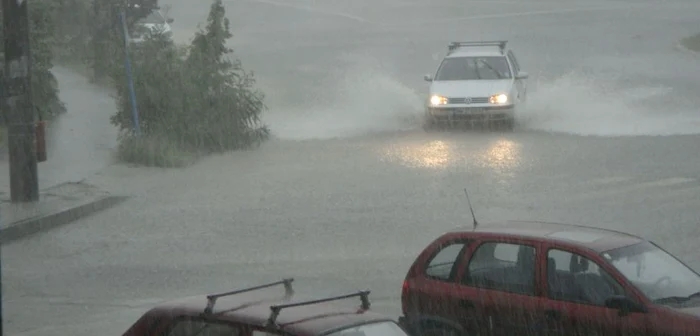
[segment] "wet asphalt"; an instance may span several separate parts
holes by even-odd
[[[700,141],[699,82],[698,57],[677,48],[677,41],[697,30],[695,14],[700,4],[687,0],[668,1],[662,6],[650,1],[430,1],[248,1],[226,2],[235,36],[231,43],[246,69],[253,70],[270,106],[265,118],[277,137],[259,149],[211,157],[187,169],[166,170],[107,165],[92,173],[86,182],[133,197],[120,206],[34,238],[3,247],[3,283],[5,330],[13,335],[121,333],[153,303],[170,298],[221,291],[292,276],[302,296],[319,296],[370,288],[375,309],[398,317],[400,286],[408,266],[424,246],[442,232],[472,223],[462,188],[468,188],[480,222],[527,218],[621,229],[654,240],[698,269],[700,258],[695,245],[700,235]],[[466,131],[425,133],[417,127],[427,84],[421,81],[423,74],[433,71],[450,40],[508,39],[525,71],[531,73],[531,98],[514,133]],[[177,40],[186,41],[205,16],[209,6],[178,0],[169,0]]]

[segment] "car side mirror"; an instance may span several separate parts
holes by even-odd
[[[605,307],[612,309],[615,309],[619,311],[619,316],[623,316],[627,315],[631,313],[646,313],[647,311],[646,307],[636,302],[625,296],[620,295],[616,295],[609,298],[605,300]]]
[[[428,82],[432,82],[433,81],[433,77],[429,74],[425,74],[427,75],[424,75],[424,80]]]
[[[526,72],[520,71],[522,72],[520,72],[516,75],[516,79],[527,79],[529,76],[530,75]]]
[[[174,19],[172,18],[169,18],[165,21],[169,24],[174,22]]]

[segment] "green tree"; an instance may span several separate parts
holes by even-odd
[[[172,133],[173,117],[178,114],[182,113],[181,96],[189,89],[184,86],[186,80],[183,76],[183,52],[179,50],[169,36],[158,32],[154,32],[146,35],[145,41],[136,46],[132,46],[131,53],[133,80],[139,112],[140,126],[146,136]],[[111,119],[113,124],[119,127],[120,131],[128,136],[133,135],[134,128],[128,79],[123,66],[112,70],[111,75],[115,82],[117,108],[117,112]],[[119,55],[124,58],[123,49]]]
[[[112,69],[112,75],[117,88],[117,112],[111,120],[122,131],[120,155],[123,159],[140,163],[164,165],[172,159],[152,157],[163,153],[182,152],[201,154],[246,148],[259,144],[270,136],[268,128],[260,122],[260,115],[265,109],[263,94],[254,89],[255,80],[252,73],[244,71],[239,60],[231,60],[231,50],[226,47],[227,40],[232,37],[222,2],[218,0],[213,3],[205,28],[197,32],[190,46],[183,49],[177,48],[169,36],[160,32],[148,33],[144,42],[132,46],[131,54],[134,82],[142,136],[135,137],[128,83],[124,69]]]
[[[209,113],[205,115],[192,114],[188,116],[199,119],[191,124],[212,131],[207,133],[189,129],[185,133],[192,137],[191,141],[211,149],[223,150],[246,147],[264,140],[268,137],[269,131],[266,126],[261,126],[259,117],[265,109],[263,94],[254,88],[255,82],[252,72],[248,73],[243,69],[240,60],[232,58],[233,51],[225,45],[233,35],[230,31],[230,22],[225,16],[226,12],[221,0],[215,0],[211,6],[206,27],[195,34],[185,64],[185,71],[189,74],[190,82],[194,86],[187,100],[195,106],[208,107]]]
[[[55,9],[56,4],[50,0],[43,0],[29,2],[30,47],[31,53],[31,81],[34,106],[37,116],[46,119],[50,119],[66,111],[65,107],[58,96],[59,89],[57,81],[51,70],[53,67],[53,45],[54,47],[52,13]],[[4,43],[0,43],[0,57],[4,68]],[[0,30],[0,41],[4,41],[2,28]],[[2,25],[2,10],[0,10],[0,28]]]
[[[54,37],[59,43],[55,51],[61,62],[73,65],[85,65],[96,72],[101,77],[109,73],[113,67],[119,66],[119,59],[122,41],[122,28],[120,18],[120,13],[125,10],[127,27],[131,30],[138,21],[148,16],[154,10],[159,8],[157,0],[54,0],[56,9],[53,13],[53,21],[55,22]]]
[[[58,96],[59,91],[57,79],[50,70],[53,68],[54,30],[54,21],[51,14],[56,10],[56,3],[50,0],[31,2],[29,7],[31,55],[32,63],[32,72],[31,76],[32,84],[32,94],[35,108],[39,117],[46,119],[50,119],[66,111],[65,106]]]
[[[41,0],[44,1],[50,1],[54,4],[51,19],[53,25],[54,45],[54,54],[57,62],[72,64],[81,64],[88,63],[93,55],[89,43],[95,30],[91,28],[95,26],[97,21],[95,17],[94,6],[95,1],[91,0]]]

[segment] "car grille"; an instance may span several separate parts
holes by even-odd
[[[489,97],[461,97],[457,98],[448,98],[447,104],[485,104],[489,102]]]

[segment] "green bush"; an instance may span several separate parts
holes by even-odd
[[[265,109],[263,94],[254,89],[255,82],[252,74],[243,70],[240,61],[229,59],[232,51],[226,47],[226,41],[232,36],[221,0],[215,0],[211,8],[206,27],[196,34],[190,46],[179,49],[169,36],[160,32],[148,33],[143,41],[130,50],[141,134],[146,139],[156,139],[192,156],[248,148],[258,145],[269,137],[269,129],[260,122],[259,116]],[[116,98],[118,110],[111,120],[121,130],[124,147],[132,144],[142,148],[142,143],[131,140],[136,137],[132,117],[132,111],[128,82],[123,68],[114,68],[111,74],[116,85]],[[154,152],[141,150],[134,150],[143,155],[140,162],[149,166],[157,159],[145,156]],[[136,158],[132,155],[129,162],[135,162]]]
[[[195,156],[190,152],[183,150],[176,145],[165,138],[154,136],[145,136],[137,137],[132,135],[128,135],[120,139],[117,153],[117,157],[120,161],[128,163],[140,164],[149,166],[170,168],[171,167],[183,167],[195,161]]]
[[[682,44],[687,48],[693,51],[700,52],[700,34],[696,34],[696,35],[689,37],[686,38],[682,40]]]

